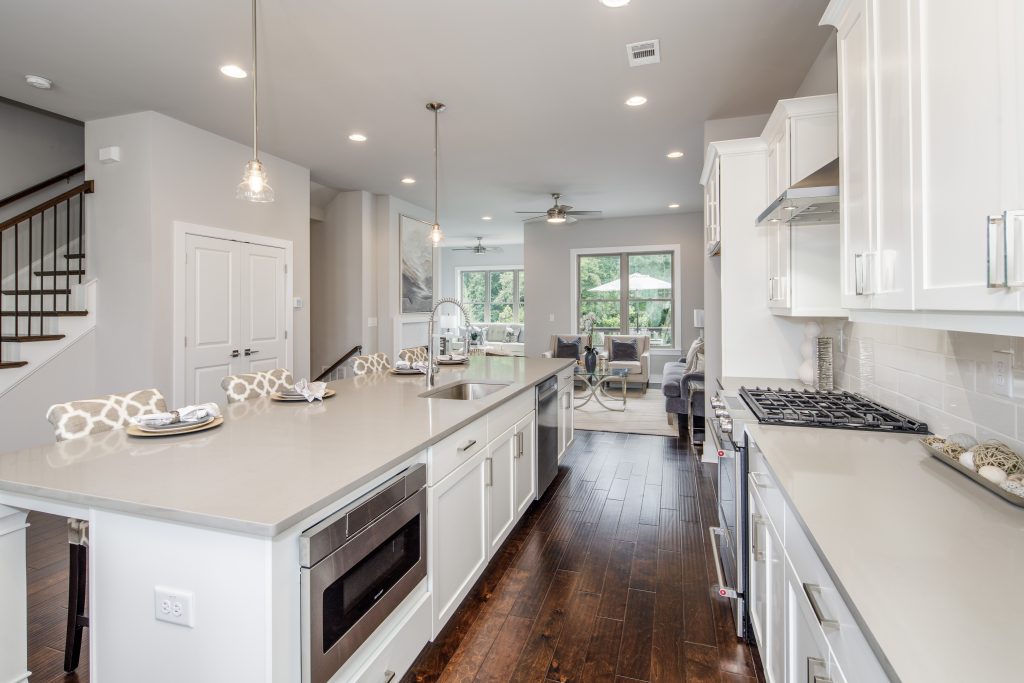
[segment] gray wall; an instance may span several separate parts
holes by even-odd
[[[482,254],[464,251],[456,251],[452,248],[441,248],[441,296],[458,298],[460,294],[460,288],[456,273],[456,268],[484,268],[492,266],[514,266],[523,267],[523,245],[502,245],[499,253],[489,252]]]
[[[525,232],[524,265],[527,277],[526,352],[528,356],[536,356],[546,351],[552,334],[567,333],[577,326],[571,319],[571,278],[570,253],[572,249],[603,247],[626,247],[652,245],[680,245],[682,308],[681,312],[682,328],[678,347],[684,352],[699,332],[692,325],[694,308],[702,308],[704,303],[703,254],[703,218],[701,213],[679,214],[580,221],[567,227],[550,227],[545,223],[536,224]],[[659,376],[665,362],[678,359],[679,352],[666,355],[652,356],[652,375]]]
[[[760,136],[771,114],[760,114],[748,116],[723,119],[717,119],[705,121],[704,126],[704,148],[705,156],[709,143],[717,141],[739,139]]]
[[[836,33],[832,32],[819,54],[807,73],[801,85],[793,97],[801,97],[837,93],[838,85],[837,42]]]
[[[0,99],[0,179],[0,199],[83,163],[84,157],[84,133],[83,124]]]

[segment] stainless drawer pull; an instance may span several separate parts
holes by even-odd
[[[463,445],[458,447],[458,452],[463,452],[474,446],[478,441],[474,439],[469,441]]]
[[[757,476],[768,476],[761,472],[750,471],[748,476],[750,481],[755,487],[763,489],[772,488],[770,481],[767,483],[758,480]]]
[[[755,561],[762,562],[765,560],[765,551],[760,547],[758,531],[759,528],[763,528],[765,524],[764,516],[756,514],[752,515],[753,528],[752,547],[752,554]]]
[[[854,269],[855,289],[854,294],[858,296],[865,294],[865,288],[864,253],[854,254]]]
[[[516,456],[514,457],[521,458],[524,454],[524,439],[525,435],[524,432],[516,432],[517,447]]]
[[[840,625],[838,620],[826,618],[818,602],[821,595],[821,587],[817,585],[808,583],[803,583],[802,585],[816,619],[823,628],[837,629]]]
[[[718,540],[719,536],[724,535],[725,531],[722,527],[709,527],[710,538],[714,557],[714,561],[718,585],[717,591],[721,597],[736,598],[737,594],[735,588],[730,587],[725,584],[724,575],[721,557]]]
[[[487,475],[486,486],[493,486],[493,458],[489,457],[485,459],[487,464]]]
[[[827,664],[824,659],[813,657],[807,657],[807,683],[832,683],[832,679],[828,677],[818,675],[814,672],[819,669],[827,671]]]
[[[988,288],[1005,288],[1009,287],[1008,267],[1007,233],[1006,214],[1001,215],[991,215],[987,216],[986,239],[986,283]]]
[[[390,670],[386,670],[384,674],[384,683],[390,683],[394,680],[396,676],[396,672]]]

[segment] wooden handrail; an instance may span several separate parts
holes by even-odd
[[[0,200],[0,208],[8,205],[18,200],[28,196],[62,180],[65,180],[85,171],[85,165],[80,165],[53,177],[43,181]]]
[[[94,190],[94,182],[91,180],[86,180],[81,184],[45,202],[22,213],[12,218],[0,223],[0,232],[25,221],[71,198],[80,194],[91,194]]]
[[[314,381],[320,381],[325,377],[329,376],[335,369],[352,357],[361,353],[362,349],[362,345],[357,345],[350,350],[334,363],[325,371],[318,376]]]

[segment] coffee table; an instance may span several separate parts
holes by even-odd
[[[577,409],[594,400],[603,407],[608,410],[624,412],[626,408],[626,395],[628,370],[619,368],[602,371],[587,372],[584,368],[577,366],[574,371],[574,384],[583,384],[586,392],[582,400],[578,399],[574,406]],[[621,386],[621,397],[608,394],[608,384],[617,380]],[[603,399],[622,403],[621,408],[606,404]]]

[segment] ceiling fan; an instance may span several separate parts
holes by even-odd
[[[602,211],[591,211],[573,210],[572,205],[560,204],[559,201],[562,195],[559,193],[552,193],[551,195],[554,200],[554,206],[542,212],[530,211],[520,211],[516,213],[536,214],[528,218],[523,219],[524,222],[533,222],[544,220],[549,223],[556,224],[574,223],[577,219],[576,216],[593,216],[600,215]]]
[[[475,254],[484,254],[490,252],[498,253],[504,250],[500,247],[486,247],[482,245],[482,237],[476,237],[477,243],[476,245],[468,247],[461,247],[453,249],[453,251],[469,251]]]

